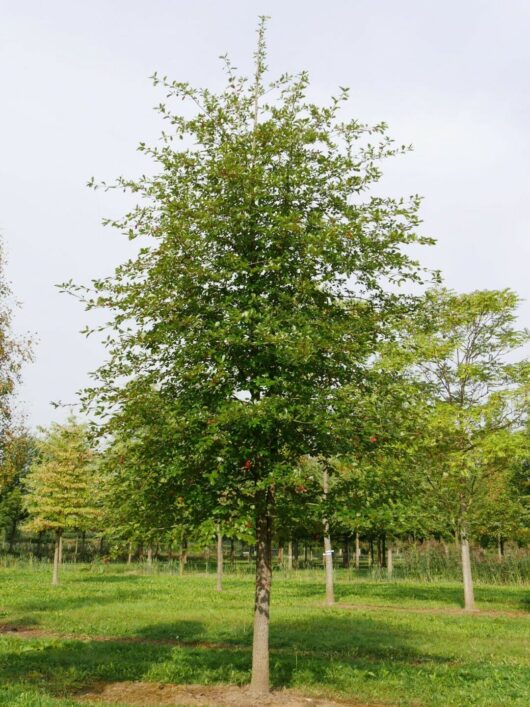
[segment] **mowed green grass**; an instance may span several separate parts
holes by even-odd
[[[461,614],[461,588],[457,583],[423,584],[402,581],[388,582],[356,578],[354,573],[337,572],[337,607],[323,607],[323,577],[319,572],[300,572],[289,575],[279,572],[274,577],[271,637],[271,675],[274,688],[291,687],[309,694],[403,705],[530,705],[530,586],[477,586],[476,595],[482,614]],[[76,692],[97,682],[134,680],[175,683],[222,683],[245,684],[250,678],[253,584],[252,576],[226,576],[222,595],[216,592],[214,575],[145,574],[122,567],[69,567],[63,573],[61,586],[52,588],[47,567],[0,569],[0,624],[35,629],[35,635],[11,632],[0,635],[0,705],[74,705]]]

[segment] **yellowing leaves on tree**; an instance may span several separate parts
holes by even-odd
[[[74,418],[70,418],[65,425],[54,424],[48,429],[43,431],[43,436],[37,442],[37,456],[29,471],[26,481],[27,492],[26,501],[26,509],[30,517],[25,526],[27,530],[37,532],[50,530],[55,532],[55,544],[53,584],[58,584],[58,570],[61,558],[61,538],[65,530],[86,530],[94,526],[100,514],[97,505],[97,473],[95,452],[90,445],[86,427],[76,422]]]

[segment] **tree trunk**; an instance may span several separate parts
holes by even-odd
[[[343,552],[342,561],[342,566],[346,569],[350,567],[350,546],[349,537],[346,535],[344,538]]]
[[[130,565],[132,562],[132,553],[133,555],[132,548],[132,541],[129,541],[128,546],[127,564]]]
[[[287,554],[288,563],[287,567],[290,572],[293,568],[293,544],[291,540],[289,540],[288,543],[288,556]]]
[[[147,565],[148,567],[152,567],[153,561],[153,549],[151,544],[149,544],[147,551]]]
[[[8,553],[13,555],[16,537],[18,520],[15,515],[12,520],[11,527],[9,535],[9,540]]]
[[[278,561],[278,565],[283,568],[284,558],[284,550],[283,541],[280,545],[279,543],[277,561]]]
[[[63,559],[63,542],[62,531],[59,537],[58,558],[59,565],[62,565]]]
[[[220,523],[217,526],[217,560],[216,583],[216,590],[221,593],[222,590],[223,566],[223,539],[220,527]]]
[[[183,538],[183,539],[180,545],[179,560],[179,575],[183,577],[185,566],[187,563],[187,553],[188,543],[187,538]]]
[[[59,571],[61,559],[61,548],[62,532],[58,529],[55,534],[54,553],[54,558],[52,580],[52,585],[55,586],[59,584]]]
[[[360,542],[359,533],[357,532],[355,536],[355,567],[357,571],[359,570],[360,566],[360,554],[361,556]]]
[[[504,541],[500,533],[499,532],[498,539],[498,557],[501,561],[502,560],[504,555]]]
[[[74,550],[74,563],[77,563],[78,551],[78,535],[76,534]]]
[[[266,499],[262,504],[257,504],[258,510],[256,529],[256,581],[252,663],[251,693],[257,696],[266,696],[269,692],[269,634],[270,600],[272,577],[272,524]]]
[[[387,575],[389,579],[391,579],[393,574],[393,552],[391,547],[389,547],[387,551]]]
[[[323,518],[324,540],[324,558],[325,566],[326,588],[326,605],[330,606],[334,604],[333,570],[333,551],[331,546],[331,542],[329,526],[329,522],[327,515]],[[327,469],[324,469],[323,474],[323,482],[324,500],[326,500],[329,490],[329,477]]]
[[[232,537],[230,540],[230,566],[233,570],[235,567],[235,547],[234,540]]]
[[[462,565],[464,588],[465,610],[468,611],[475,611],[475,605],[471,566],[469,543],[466,530],[462,530],[461,535],[461,549]]]

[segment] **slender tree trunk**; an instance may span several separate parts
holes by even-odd
[[[284,550],[283,541],[280,545],[279,543],[278,552],[278,558],[277,556],[278,565],[283,568],[284,558]]]
[[[359,534],[360,533],[356,532],[355,539],[355,567],[357,571],[360,569],[360,558],[361,554],[360,541]]]
[[[220,527],[220,523],[217,526],[217,560],[216,583],[216,590],[221,593],[222,590],[223,566],[223,539]]]
[[[148,545],[147,554],[147,565],[148,567],[152,567],[153,561],[153,549],[151,544]]]
[[[475,611],[475,605],[473,584],[472,575],[469,542],[466,529],[461,531],[461,553],[464,588],[465,610],[468,611]]]
[[[133,555],[132,548],[132,541],[129,541],[128,546],[127,564],[130,565],[132,562],[132,553]]]
[[[373,566],[374,562],[374,545],[373,538],[370,538],[369,543],[369,562],[370,566]]]
[[[55,586],[59,584],[59,571],[61,559],[61,548],[62,532],[58,529],[55,534],[54,553],[53,571],[52,578],[52,585]]]
[[[61,566],[63,562],[63,539],[62,532],[59,537],[59,542],[58,557],[59,565]]]
[[[13,517],[10,531],[9,536],[9,540],[8,553],[12,554],[14,551],[14,547],[16,538],[18,518]]]
[[[344,538],[342,564],[344,568],[350,568],[350,546],[349,537],[346,535]]]
[[[498,535],[498,544],[497,542],[498,548],[498,556],[499,560],[502,560],[504,555],[504,541],[500,533]]]
[[[78,551],[78,535],[76,534],[74,550],[74,563],[77,563]]]
[[[258,513],[256,527],[256,579],[254,625],[253,641],[251,691],[255,696],[266,696],[269,692],[269,636],[270,598],[272,578],[272,525],[266,499],[261,504],[257,503]]]
[[[42,543],[43,531],[41,531],[40,533],[39,531],[37,538],[37,542],[36,555],[39,560],[42,558]]]
[[[385,568],[386,562],[386,535],[383,534],[381,538],[381,566]]]
[[[323,519],[324,541],[324,558],[325,566],[326,588],[326,603],[329,607],[334,604],[333,567],[333,552],[331,542],[329,524],[329,520],[326,515]],[[324,469],[323,474],[323,482],[324,500],[326,500],[329,490],[329,475],[327,469]]]
[[[389,547],[387,551],[387,575],[389,579],[391,579],[393,574],[393,551],[391,547]]]
[[[183,577],[185,566],[187,563],[187,549],[188,545],[187,538],[183,538],[180,546],[179,565],[179,575]]]
[[[287,554],[288,563],[287,567],[290,572],[293,568],[293,545],[292,540],[289,540],[288,543],[288,556]]]

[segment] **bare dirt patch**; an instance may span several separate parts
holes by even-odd
[[[83,702],[137,705],[172,705],[214,707],[259,707],[263,706],[302,707],[383,707],[383,703],[370,703],[355,701],[335,701],[325,698],[309,697],[291,690],[274,691],[268,698],[255,698],[250,693],[248,687],[217,685],[208,686],[200,685],[175,685],[140,682],[116,682],[114,683],[101,683],[76,695],[75,699]]]

